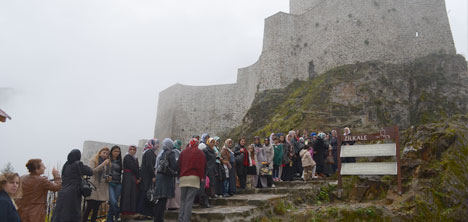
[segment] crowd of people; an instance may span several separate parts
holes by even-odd
[[[0,178],[0,221],[25,222],[46,221],[47,192],[58,192],[51,220],[55,222],[76,221],[96,221],[100,207],[105,203],[109,205],[106,221],[124,221],[130,219],[152,219],[156,221],[164,221],[165,210],[179,210],[178,222],[190,221],[194,203],[198,203],[200,207],[211,208],[209,200],[215,198],[226,198],[237,194],[247,189],[275,187],[275,182],[282,181],[302,180],[306,181],[331,176],[337,169],[337,132],[319,133],[295,130],[287,133],[274,133],[262,139],[257,136],[252,138],[253,143],[249,145],[246,138],[239,138],[236,142],[228,138],[222,144],[219,137],[211,137],[207,133],[200,136],[193,136],[184,148],[180,140],[173,141],[169,137],[163,140],[151,139],[145,144],[140,164],[136,154],[137,146],[130,146],[123,158],[120,146],[104,147],[97,152],[87,165],[81,162],[81,152],[76,149],[70,152],[60,174],[56,169],[52,170],[53,180],[44,177],[45,167],[41,159],[31,159],[26,164],[29,174],[21,177],[15,173],[3,173]],[[94,188],[90,195],[83,195],[83,177],[88,177]],[[351,134],[350,128],[344,128],[345,135]],[[352,162],[356,160],[344,159],[343,162]],[[86,206],[82,210],[83,200]]]

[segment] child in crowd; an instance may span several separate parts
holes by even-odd
[[[314,160],[312,158],[310,151],[312,146],[309,143],[305,148],[300,151],[300,155],[304,172],[304,180],[306,181],[310,180],[315,177],[316,164]]]
[[[273,181],[280,181],[281,176],[280,173],[282,167],[283,155],[283,148],[282,144],[279,143],[279,137],[274,137],[274,143],[273,147],[274,149],[273,168]]]
[[[252,144],[248,146],[248,158],[249,164],[247,170],[247,187],[250,189],[255,188],[257,185],[257,177],[256,160],[255,149],[253,144]]]

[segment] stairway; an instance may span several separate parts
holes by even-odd
[[[216,221],[229,222],[252,221],[254,219],[264,215],[264,212],[269,211],[272,209],[275,202],[281,200],[286,200],[292,198],[294,193],[303,192],[310,192],[327,183],[334,183],[334,181],[324,180],[317,180],[309,182],[298,181],[286,182],[275,182],[276,188],[268,188],[244,190],[238,194],[231,197],[223,198],[210,199],[211,208],[201,208],[195,203],[192,213],[192,222],[212,222]],[[165,211],[165,221],[172,222],[176,221],[178,216],[178,211]],[[149,221],[142,221],[145,222],[151,222]],[[136,220],[131,222],[137,222]]]

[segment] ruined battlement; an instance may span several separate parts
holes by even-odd
[[[298,15],[306,13],[309,10],[314,6],[318,4],[321,0],[290,0],[290,14]]]
[[[270,89],[284,88],[295,79],[304,80],[312,78],[338,66],[374,60],[397,64],[434,53],[456,54],[444,0],[290,0],[290,13],[279,12],[265,20],[264,39],[262,52],[257,62],[250,66],[238,70],[237,82],[233,84],[202,87],[186,86],[176,84],[160,93],[155,133],[156,138],[170,137],[177,139],[187,139],[193,135],[207,132],[213,135],[238,126],[253,102],[256,93]],[[204,102],[203,98],[210,98],[210,103]]]

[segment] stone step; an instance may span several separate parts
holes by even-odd
[[[250,221],[252,218],[257,216],[260,211],[257,206],[246,205],[244,206],[213,206],[210,208],[194,208],[192,212],[192,219],[191,217],[192,222],[201,222],[224,221],[236,222],[239,221]],[[165,220],[170,221],[176,221],[178,216],[178,211],[167,211],[165,214]]]
[[[222,205],[233,206],[243,206],[247,205],[258,206],[260,207],[272,201],[288,197],[284,193],[283,195],[273,194],[239,194],[231,197],[211,199],[210,202],[211,205],[222,206]]]
[[[282,181],[274,182],[275,186],[278,187],[293,187],[305,185],[322,185],[328,183],[332,183],[336,181],[337,180],[329,179],[313,179],[315,180],[307,181]]]
[[[192,213],[192,221],[197,222],[205,222],[218,221],[227,222],[248,221],[261,215],[265,209],[271,207],[274,202],[281,199],[287,199],[291,194],[299,192],[308,192],[315,189],[320,186],[326,184],[335,184],[337,181],[318,179],[320,180],[306,181],[275,182],[276,188],[258,188],[254,189],[238,190],[239,193],[231,197],[223,197],[210,199],[211,208],[201,208],[195,203]],[[171,222],[177,220],[178,214],[178,210],[174,211],[166,211],[165,216],[165,220]],[[146,222],[150,221],[142,221]]]
[[[200,208],[195,203],[192,213],[192,222],[198,222],[224,221],[227,222],[248,221],[260,215],[262,207],[269,205],[276,200],[288,197],[285,195],[262,194],[239,194],[231,197],[211,199],[212,207],[210,208]],[[165,221],[176,221],[178,216],[179,211],[177,210],[165,212]],[[148,221],[140,220],[140,222],[150,222]],[[137,222],[136,220],[131,222]]]

